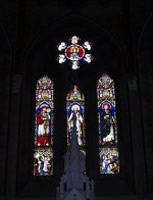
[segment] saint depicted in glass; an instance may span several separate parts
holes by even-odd
[[[100,173],[102,174],[119,173],[118,149],[117,130],[116,110],[115,93],[114,81],[107,74],[103,74],[101,78],[98,80],[97,85],[97,90],[98,108],[99,128],[99,146],[100,166]],[[115,170],[110,170],[112,166],[117,166]]]
[[[67,131],[67,145],[70,146],[71,142],[73,129],[74,125],[74,121],[76,124],[75,124],[76,126],[77,136],[78,144],[80,149],[84,150],[85,142],[85,130],[84,113],[84,97],[83,93],[79,90],[77,85],[74,85],[73,91],[72,89],[67,95]]]
[[[36,101],[35,122],[35,126],[34,155],[34,170],[33,172],[35,176],[40,176],[45,175],[49,176],[53,174],[53,107],[54,109],[53,100],[53,82],[46,76],[45,76],[38,80],[36,87]]]
[[[100,170],[101,174],[114,174],[119,173],[119,162],[118,149],[116,148],[101,148],[100,155]]]

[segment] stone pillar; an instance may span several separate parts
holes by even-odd
[[[8,152],[7,171],[7,187],[6,189],[8,197],[11,198],[15,196],[16,186],[16,176],[18,152],[18,139],[20,123],[20,107],[21,89],[22,79],[22,75],[16,75],[18,74],[14,75],[12,80],[11,99],[10,108],[9,127],[8,146]]]
[[[141,114],[142,111],[140,103],[140,99],[138,89],[137,79],[135,75],[132,75],[128,77],[128,85],[129,95],[130,113],[132,138],[133,154],[134,167],[135,183],[136,194],[138,195],[142,195],[146,193],[146,187],[145,161],[144,144],[142,120],[141,118],[142,112]]]

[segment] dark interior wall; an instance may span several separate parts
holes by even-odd
[[[9,118],[9,109],[10,97],[11,79],[10,72],[11,72],[12,52],[11,45],[4,27],[1,23],[0,26],[0,41],[3,48],[1,48],[0,53],[1,57],[0,55],[0,80],[1,84],[0,93],[1,98],[0,99],[1,103],[0,104],[2,109],[1,113],[1,117],[0,136],[0,150],[1,154],[0,171],[1,171],[0,176],[0,189],[3,194],[4,191],[5,182],[6,176],[6,170],[7,166],[6,163],[7,155],[6,157],[7,151],[7,147],[8,141],[7,143],[8,138],[8,134],[9,126],[8,128]]]
[[[37,1],[26,1],[25,4],[26,15],[25,24],[25,44],[30,41],[36,36],[38,32],[42,32],[49,24],[53,24],[60,20],[63,20],[65,17],[73,14],[82,15],[86,17],[90,20],[94,21],[100,25],[104,25],[109,29],[113,30],[116,29],[116,31],[121,29],[121,21],[117,19],[119,19],[122,15],[121,10],[121,5],[120,1],[112,2],[114,1],[109,1],[109,4],[104,4],[101,2],[97,0],[96,1],[86,0],[87,3],[85,5],[84,3],[79,1],[75,5],[75,1],[66,1],[64,2],[60,0],[58,1],[55,0],[51,2],[47,1],[45,2],[47,3],[41,3]]]
[[[139,67],[139,71],[140,87],[142,103],[143,119],[144,138],[145,148],[145,152],[147,169],[148,189],[150,193],[153,191],[153,175],[152,171],[153,165],[153,145],[152,147],[153,137],[152,133],[153,121],[152,123],[153,115],[152,111],[153,103],[153,92],[152,88],[153,84],[153,68],[152,64],[153,58],[152,59],[153,49],[153,40],[152,35],[153,27],[153,19],[152,15],[150,15],[147,20],[143,27],[139,40],[138,53],[137,55]]]
[[[4,2],[1,1],[0,4],[0,41],[1,45],[0,52],[0,83],[1,81],[0,94],[1,98],[0,99],[0,104],[2,109],[1,113],[0,134],[0,160],[1,158],[0,167],[0,191],[2,195],[5,191],[6,180],[7,170],[7,154],[8,148],[9,122],[10,101],[11,97],[12,79],[11,74],[13,65],[14,57],[13,59],[14,54],[13,50],[15,45],[16,31],[17,6],[17,2],[6,1]]]
[[[1,191],[10,197],[15,196],[55,196],[55,188],[63,171],[63,161],[62,157],[65,151],[65,135],[66,125],[65,96],[68,90],[72,88],[71,77],[71,71],[67,65],[58,65],[56,59],[57,53],[56,44],[60,41],[66,41],[73,34],[79,35],[84,40],[90,40],[94,44],[92,53],[94,57],[93,63],[87,66],[84,63],[79,73],[80,88],[81,87],[86,96],[86,111],[87,151],[89,156],[87,156],[88,173],[90,177],[94,178],[96,182],[96,196],[107,196],[122,195],[126,196],[135,195],[143,195],[148,192],[152,192],[152,162],[151,129],[152,112],[146,112],[145,105],[147,108],[149,100],[151,105],[151,65],[152,61],[151,56],[152,49],[151,42],[152,29],[150,24],[139,45],[138,63],[137,56],[138,37],[148,16],[149,16],[153,6],[151,1],[111,1],[87,0],[83,2],[79,1],[76,2],[67,0],[63,1],[57,0],[41,2],[42,1],[1,1],[1,10],[0,17],[7,31],[1,30],[1,51],[2,59],[1,76],[2,83],[6,82],[5,87],[2,87],[2,93],[7,101],[1,100],[4,107],[2,115],[3,116],[1,128],[2,153],[1,172]],[[37,79],[47,74],[55,81],[55,142],[54,146],[55,154],[54,158],[55,166],[55,176],[51,178],[36,178],[32,177],[32,161],[34,121],[34,100],[35,86]],[[115,81],[116,85],[118,125],[119,129],[119,144],[121,164],[121,174],[118,176],[99,176],[98,171],[98,140],[96,98],[96,81],[103,72],[108,72]],[[146,181],[146,168],[148,178]],[[95,119],[91,122],[93,115]],[[148,76],[144,75],[148,71]],[[144,146],[144,137],[145,139],[145,149]],[[145,64],[147,62],[148,70]],[[148,81],[150,88],[148,90]]]
[[[88,173],[96,182],[96,191],[97,195],[120,194],[130,194],[134,193],[134,185],[132,163],[132,147],[131,143],[129,115],[125,110],[128,111],[127,88],[125,68],[126,64],[124,50],[118,42],[114,39],[112,34],[111,34],[103,28],[98,26],[87,18],[73,14],[54,25],[54,29],[50,26],[38,36],[31,46],[25,57],[22,96],[21,122],[19,152],[18,191],[22,195],[44,195],[41,190],[37,189],[43,187],[46,195],[55,195],[55,188],[59,181],[59,177],[63,172],[63,156],[66,149],[65,147],[66,129],[66,118],[65,99],[67,92],[73,87],[72,71],[70,69],[68,64],[60,65],[57,62],[56,58],[58,54],[56,47],[58,41],[64,40],[67,41],[70,35],[74,33],[78,35],[84,40],[84,38],[92,41],[94,45],[92,53],[95,58],[92,64],[89,65],[83,64],[78,75],[79,77],[79,85],[85,95],[86,113],[87,152],[87,159]],[[121,138],[121,157],[127,157],[129,165],[122,158],[121,161],[121,175],[113,177],[111,176],[99,176],[98,139],[97,111],[96,92],[96,86],[97,80],[103,73],[108,73],[115,80],[118,108],[119,130]],[[55,86],[55,125],[54,129],[55,139],[54,147],[55,151],[54,159],[55,163],[55,176],[47,179],[32,177],[32,161],[33,137],[32,137],[34,129],[34,102],[35,86],[36,82],[41,76],[47,74],[53,79]],[[121,109],[124,113],[125,121],[120,114]],[[126,147],[126,151],[122,150],[122,146]],[[52,185],[52,191],[47,185]],[[109,188],[111,184],[112,189],[111,193]],[[93,26],[94,32],[89,28]],[[101,187],[106,188],[101,192]],[[114,186],[117,180],[118,184]],[[88,27],[84,26],[88,23]]]

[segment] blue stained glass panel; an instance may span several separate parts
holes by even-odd
[[[45,76],[43,77],[37,81],[36,90],[36,98],[35,119],[35,126],[34,147],[34,158],[33,175],[36,176],[48,176],[53,175],[53,123],[54,115],[53,90],[53,83],[49,77]]]
[[[100,168],[100,173],[103,174],[115,174],[119,173],[120,169],[119,161],[118,144],[118,132],[117,125],[116,110],[116,106],[115,89],[114,80],[110,78],[107,74],[103,74],[99,80],[97,82],[97,93],[98,109],[98,113],[99,133],[99,148]],[[110,168],[114,168],[114,170],[112,169]]]

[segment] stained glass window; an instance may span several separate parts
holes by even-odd
[[[107,74],[103,74],[97,83],[97,90],[98,110],[99,131],[99,147],[100,167],[100,173],[103,174],[118,174],[120,171],[119,161],[118,142],[118,137],[117,133],[118,133],[117,127],[116,110],[116,106],[115,89],[114,80],[110,78]]]
[[[34,146],[34,154],[33,175],[36,176],[48,176],[53,175],[53,120],[54,116],[53,109],[54,111],[53,97],[54,99],[53,90],[53,82],[46,76],[45,76],[38,80],[38,81],[36,85],[36,95],[35,116],[35,125]]]
[[[85,124],[84,117],[85,107],[84,98],[84,94],[79,90],[77,85],[74,85],[74,86],[73,90],[70,90],[67,95],[66,99],[67,103],[67,144],[68,148],[71,144],[72,134],[72,132],[74,124],[74,119],[76,119],[77,140],[78,141],[79,149],[85,152],[85,143],[86,145],[85,136]]]

